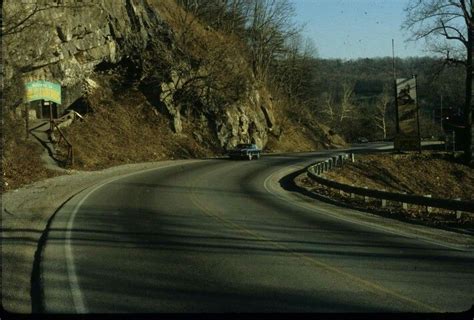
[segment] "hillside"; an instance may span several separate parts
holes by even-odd
[[[391,153],[361,154],[356,155],[355,162],[348,162],[332,171],[324,173],[325,178],[344,184],[376,190],[384,190],[389,192],[428,196],[439,199],[457,199],[470,202],[474,193],[474,173],[471,167],[462,163],[447,152],[425,150],[424,153],[410,152],[395,154]],[[436,208],[428,210],[424,206],[410,205],[405,209],[398,203],[387,200],[387,205],[384,209],[380,205],[380,200],[369,198],[367,202],[361,197],[352,198],[349,193],[342,193],[337,190],[319,184],[309,179],[305,173],[299,176],[295,181],[301,186],[314,192],[363,211],[370,210],[375,213],[390,217],[436,225],[466,228],[472,232],[474,216],[468,212],[459,216],[453,211]]]
[[[257,78],[252,69],[244,42],[230,33],[213,29],[172,1],[143,0],[139,1],[126,0],[120,1],[109,0],[76,2],[63,0],[60,4],[21,6],[18,2],[10,0],[4,6],[6,32],[4,36],[5,62],[4,110],[6,126],[3,158],[5,187],[9,189],[58,173],[42,169],[39,158],[42,151],[31,141],[25,141],[19,137],[24,127],[22,112],[23,83],[44,78],[61,84],[63,99],[60,111],[75,110],[84,117],[84,121],[75,122],[64,131],[74,148],[75,160],[74,169],[88,170],[102,168],[124,163],[220,155],[239,142],[253,142],[268,151],[306,151],[343,145],[344,141],[328,128],[311,117],[296,120],[292,104],[283,95],[266,81]]]
[[[426,151],[422,154],[414,153],[387,155],[382,154],[362,155],[358,156],[358,160],[334,171],[326,173],[326,177],[344,184],[362,186],[378,190],[387,190],[391,192],[424,195],[429,194],[436,198],[471,200],[474,190],[474,173],[470,167],[453,161],[448,154],[440,152],[436,153]]]

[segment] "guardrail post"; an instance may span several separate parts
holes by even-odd
[[[387,200],[385,199],[381,199],[381,204],[382,208],[385,208],[387,205]],[[383,189],[382,191],[384,192],[387,190]]]
[[[389,205],[400,206],[405,210],[409,210],[410,203],[414,208],[425,207],[428,213],[436,212],[434,208],[441,208],[449,210],[456,214],[456,219],[462,219],[469,212],[473,211],[473,206],[471,201],[463,201],[459,198],[456,198],[455,201],[447,199],[433,199],[431,195],[424,195],[420,197],[419,195],[411,195],[406,198],[407,192],[402,192],[398,193],[388,192],[385,188],[378,192],[358,192],[359,188],[355,188],[354,184],[350,184],[352,188],[348,185],[339,183],[323,177],[317,177],[316,173],[321,174],[330,167],[334,167],[333,159],[329,159],[315,164],[308,167],[307,172],[309,177],[321,184],[333,188],[338,189],[341,195],[350,196],[351,199],[360,199],[363,195],[365,203],[370,202],[370,198],[375,199],[381,199],[381,207],[384,208]],[[74,163],[73,151],[71,146],[71,164]],[[362,188],[367,190],[367,187]],[[361,196],[357,197],[358,194]]]
[[[328,163],[328,167],[330,171],[332,168],[332,159],[329,159],[325,161],[329,162]]]
[[[409,209],[408,208],[408,203],[404,202],[402,202],[402,208],[405,210]],[[401,193],[406,195],[406,192],[403,192]]]
[[[343,155],[339,155],[340,162],[340,166],[343,167],[344,161],[344,156]]]
[[[351,158],[351,162],[354,163],[355,161],[355,157],[354,153],[352,153],[350,154]]]
[[[338,158],[339,157],[336,156],[332,157],[332,158],[334,166],[335,167],[339,166],[338,165]]]
[[[426,209],[427,213],[431,213],[432,211],[432,207],[428,206],[426,206]],[[430,198],[433,196],[429,194],[430,195],[426,195],[424,196]]]
[[[459,210],[455,210],[456,215],[456,219],[458,219],[458,220],[462,218],[462,214],[463,212]],[[454,199],[458,201],[462,200],[459,198]]]

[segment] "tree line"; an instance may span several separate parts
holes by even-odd
[[[293,114],[299,122],[314,116],[329,125],[350,140],[359,135],[381,138],[393,135],[393,75],[391,58],[365,59],[350,61],[316,59],[315,46],[301,39],[301,27],[293,23],[294,9],[291,2],[286,0],[178,0],[181,5],[214,28],[238,36],[246,45],[255,77],[269,83],[282,93]],[[413,35],[412,40],[426,39],[433,58],[419,58],[397,59],[397,76],[406,78],[416,74],[419,86],[419,103],[421,110],[424,134],[440,133],[433,126],[442,114],[436,110],[443,104],[461,116],[467,143],[465,147],[465,160],[471,162],[472,116],[472,69],[473,0],[410,0],[406,7],[406,19],[402,22],[402,27]]]

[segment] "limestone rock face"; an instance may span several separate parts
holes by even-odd
[[[259,97],[259,93],[256,89],[250,92],[250,96],[247,100],[247,103],[227,109],[221,117],[216,121],[218,136],[221,145],[228,149],[241,142],[254,143],[261,147],[266,145],[268,137],[268,133],[272,128],[272,124],[267,122],[265,114],[272,115],[272,110],[262,104]]]
[[[7,80],[16,71],[12,67],[19,67],[25,80],[44,79],[50,79],[62,85],[66,100],[63,104],[67,105],[77,99],[81,93],[71,89],[85,80],[99,64],[104,63],[114,64],[146,48],[152,37],[161,36],[168,31],[159,17],[151,11],[146,1],[137,2],[130,0],[93,0],[75,1],[71,0],[55,1],[43,1],[44,5],[39,1],[33,1],[25,3],[35,3],[28,5],[21,1],[9,0],[4,3],[6,25],[15,25],[16,19],[33,14],[23,25],[13,30],[11,35],[5,35],[6,59],[10,62],[6,66],[5,74]]]
[[[15,77],[21,77],[24,82],[40,79],[61,83],[63,94],[62,110],[94,89],[93,75],[121,64],[128,65],[130,78],[139,81],[153,77],[154,81],[153,87],[157,108],[171,119],[173,132],[181,133],[183,129],[183,108],[173,97],[182,85],[173,72],[173,64],[181,63],[175,49],[175,36],[172,30],[160,16],[150,0],[70,0],[28,1],[6,0],[4,6],[5,31],[4,36],[4,78],[6,83]],[[267,141],[267,135],[275,126],[271,100],[264,96],[251,85],[243,98],[223,110],[203,100],[193,106],[192,113],[210,123],[215,130],[215,137],[223,148],[229,148],[240,142],[253,142],[264,148]]]

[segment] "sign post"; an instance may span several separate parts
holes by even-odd
[[[25,104],[25,111],[24,109],[25,114],[25,118],[26,132],[26,140],[30,139],[29,138],[29,111],[28,104]]]

